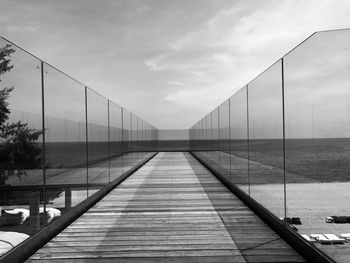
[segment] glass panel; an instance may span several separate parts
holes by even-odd
[[[124,150],[123,161],[123,172],[125,172],[131,169],[131,163],[132,161],[131,156],[132,158],[131,151],[131,113],[127,110],[123,108],[123,146]]]
[[[213,169],[214,169],[219,172],[220,168],[219,170],[219,108],[217,108],[211,113],[212,115],[212,150],[210,154],[211,165]]]
[[[110,150],[110,154],[111,158],[110,163],[110,180],[112,181],[120,177],[123,173],[123,160],[122,156],[123,152],[123,145],[122,122],[122,108],[118,105],[111,102],[109,104],[109,122]]]
[[[131,136],[132,140],[131,146],[132,144],[132,150],[131,148],[132,154],[132,165],[134,165],[137,163],[138,157],[137,147],[138,145],[138,130],[137,132],[138,126],[138,118],[136,115],[132,114],[132,122],[131,126],[132,130]]]
[[[89,194],[90,195],[100,188],[105,184],[109,182],[109,153],[108,130],[108,100],[102,96],[90,89],[87,89],[87,108],[88,130],[88,172]]]
[[[248,85],[249,127],[249,159],[250,195],[278,217],[284,217],[284,188],[283,151],[283,127],[282,102],[281,61],[278,61],[261,75]]]
[[[239,91],[230,98],[230,118],[231,140],[231,182],[236,185],[240,188],[245,192],[249,194],[248,187],[249,183],[248,172],[248,164],[249,158],[248,149],[247,106],[247,88],[245,87]]]
[[[139,155],[138,153],[139,160],[143,160],[143,120],[140,118],[138,118],[138,149]]]
[[[46,153],[46,181],[47,187],[46,197],[51,206],[64,212],[71,207],[76,205],[87,198],[87,166],[86,145],[85,102],[85,87],[65,75],[49,65],[44,64],[44,72],[45,87],[44,91],[45,97],[45,121],[46,143],[45,147]]]
[[[350,179],[349,175],[350,167],[350,87],[349,63],[350,59],[350,30],[317,33],[299,46],[284,58],[285,100],[286,136],[286,169],[287,195],[287,217],[300,217],[302,224],[297,226],[300,234],[327,233],[333,233],[338,235],[349,232],[349,223],[326,223],[326,218],[332,216],[349,216],[348,206]],[[340,245],[325,246],[317,244],[316,246],[320,248],[340,262],[347,262],[346,257],[345,247]]]
[[[190,149],[192,152],[194,149],[193,142],[194,138],[193,133],[194,127],[192,126],[189,130],[189,135]]]
[[[201,158],[203,153],[202,148],[203,148],[202,143],[202,120],[200,120],[197,124],[197,155]]]
[[[230,123],[229,113],[230,115],[230,102],[231,101],[227,100],[219,107],[219,126],[220,124],[219,131],[219,144],[220,149],[219,153],[220,173],[222,175],[229,181],[230,181],[230,131],[229,127],[230,127],[229,121]]]
[[[43,194],[43,175],[42,168],[43,162],[42,158],[43,154],[42,135],[42,107],[41,76],[41,62],[37,59],[13,45],[0,38],[0,61],[1,65],[0,70],[0,113],[1,143],[0,154],[1,158],[0,179],[0,207],[2,211],[0,231],[12,231],[19,232],[31,235],[40,230],[44,225],[44,220],[40,225],[39,214],[39,206],[42,211],[44,205]],[[17,208],[25,209],[19,220],[13,219],[7,210],[11,210]]]
[[[206,142],[207,147],[206,158],[209,162],[210,164],[210,157],[212,153],[212,144],[213,146],[212,139],[212,115],[211,113],[207,115],[206,118],[207,119],[206,124],[207,136],[206,134],[207,140],[207,144]]]
[[[203,137],[204,142],[202,143],[204,143],[203,150],[204,154],[206,153],[208,149],[207,148],[208,136],[207,138],[208,133],[207,126],[207,119],[208,119],[206,115],[203,120],[203,128],[204,132]]]

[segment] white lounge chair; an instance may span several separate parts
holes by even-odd
[[[316,240],[312,238],[311,238],[307,235],[305,234],[300,235],[306,240],[309,242],[313,243],[317,241]]]
[[[29,238],[29,235],[21,233],[15,232],[10,232],[0,231],[0,256],[10,250],[17,245],[22,242],[26,239]]]
[[[334,244],[344,244],[346,240],[344,238],[340,238],[334,234],[324,234],[324,236],[333,241],[331,242]]]
[[[321,234],[310,234],[310,237],[314,238],[316,241],[322,244],[332,244],[332,240],[329,239],[325,236]]]
[[[350,233],[343,233],[345,234],[341,234],[340,237],[346,239],[344,240],[350,241]]]
[[[334,223],[334,219],[331,217],[326,217],[326,223]]]

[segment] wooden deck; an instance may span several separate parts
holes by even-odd
[[[34,255],[26,262],[188,262],[306,262],[271,230],[235,196],[225,187],[204,167],[188,153],[176,152],[160,153],[130,177]]]

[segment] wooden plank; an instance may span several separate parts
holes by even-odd
[[[178,152],[159,153],[159,154],[115,189],[109,194],[30,258],[27,262],[116,262],[175,262],[304,262],[304,260],[273,232],[235,196],[189,154]]]

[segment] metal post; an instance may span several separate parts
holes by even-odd
[[[46,226],[46,166],[46,145],[45,118],[45,101],[44,86],[45,88],[44,79],[44,63],[45,62],[41,61],[41,84],[42,104],[42,143],[43,157],[42,163],[43,183],[43,204],[44,214],[45,219],[44,221]],[[39,197],[40,199],[40,194]]]
[[[248,153],[247,157],[248,157],[247,163],[248,181],[248,195],[250,196],[251,189],[250,188],[250,133],[249,116],[249,99],[248,84],[246,87],[246,91],[247,111],[246,109],[247,115],[247,149]]]
[[[121,108],[121,123],[122,139],[121,137],[122,143],[122,175],[124,172],[124,161],[125,155],[124,157],[125,151],[124,146],[125,148],[124,141],[124,125],[123,120],[124,122],[123,117],[123,108]]]
[[[87,171],[86,176],[87,174],[86,180],[87,198],[89,195],[89,159],[88,152],[89,154],[88,136],[88,106],[87,91],[88,87],[85,86],[85,122],[86,138],[85,143],[86,141],[86,167]]]
[[[282,93],[282,109],[283,135],[283,170],[284,190],[284,218],[288,217],[287,216],[287,206],[286,201],[287,203],[286,192],[286,149],[285,130],[285,104],[284,97],[285,99],[284,90],[284,60],[285,59],[281,58],[281,69]]]
[[[70,187],[66,187],[65,190],[65,212],[66,212],[71,208],[72,204],[72,191]]]
[[[107,100],[107,104],[108,118],[108,182],[112,181],[110,180],[110,176],[111,160],[111,147],[110,143],[111,145],[110,136],[110,102],[111,101]]]
[[[231,144],[231,108],[230,110],[231,106],[231,102],[230,104],[231,99],[229,99],[229,123],[228,121],[229,125],[228,124],[229,132],[229,149],[230,165],[230,172],[229,170],[230,176],[230,181],[232,184],[231,171],[232,167],[231,166],[231,149],[232,151]]]

